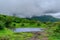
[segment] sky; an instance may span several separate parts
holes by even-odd
[[[16,16],[23,17],[29,17],[36,16],[47,15],[51,15],[55,17],[60,18],[60,0],[0,0],[0,14],[2,14],[11,15],[16,14]]]

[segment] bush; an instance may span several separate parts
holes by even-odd
[[[4,29],[5,26],[3,22],[1,20],[0,22],[0,30]]]

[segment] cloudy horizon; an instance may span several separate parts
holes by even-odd
[[[12,15],[15,13],[17,16],[24,17],[30,17],[36,15],[36,16],[47,15],[51,15],[55,17],[60,18],[60,0],[0,0],[0,12],[1,14]]]

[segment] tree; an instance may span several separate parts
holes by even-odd
[[[10,28],[12,26],[10,26],[12,22],[12,21],[11,17],[8,17],[5,22],[5,26],[6,28]]]
[[[24,23],[22,23],[21,26],[24,26]]]
[[[37,26],[41,26],[41,24],[39,23],[37,23]]]
[[[0,30],[4,29],[5,26],[3,22],[1,20],[0,22]]]

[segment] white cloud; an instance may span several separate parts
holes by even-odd
[[[17,13],[15,14],[20,15],[24,17],[29,16],[30,17],[34,15],[39,15],[37,16],[42,15],[52,13],[54,16],[56,12],[58,15],[58,12],[60,12],[60,0],[0,0],[0,12],[3,12],[5,14],[9,13],[7,14],[12,15],[13,13]],[[56,17],[57,17],[57,16],[56,15]],[[60,13],[59,13],[59,14],[60,14]]]
[[[45,15],[50,15],[57,18],[60,18],[60,12],[54,14],[53,13],[47,14]]]

